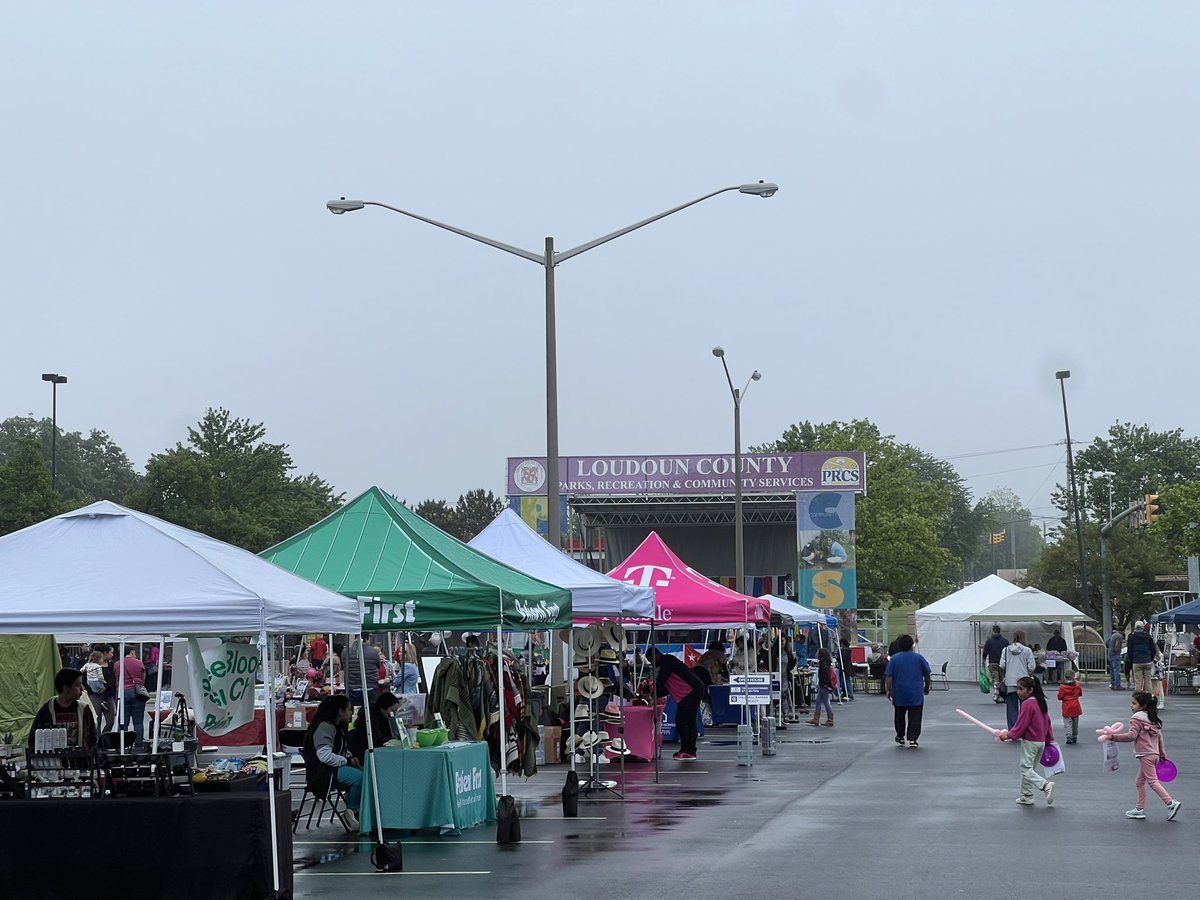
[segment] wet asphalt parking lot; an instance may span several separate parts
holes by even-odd
[[[498,846],[493,823],[445,837],[432,832],[387,834],[403,841],[405,869],[400,873],[375,873],[368,858],[374,842],[354,840],[339,828],[299,829],[294,850],[296,898],[360,896],[463,897],[729,897],[919,898],[964,896],[1095,897],[1116,892],[1164,898],[1195,897],[1200,877],[1200,696],[1170,697],[1164,710],[1164,741],[1181,774],[1167,788],[1185,804],[1176,821],[1168,823],[1160,800],[1148,798],[1146,821],[1126,820],[1123,812],[1135,805],[1132,745],[1121,745],[1121,770],[1104,773],[1093,729],[1129,717],[1129,692],[1111,692],[1105,682],[1093,681],[1085,687],[1079,744],[1064,747],[1068,772],[1059,777],[1054,808],[1017,806],[1019,749],[999,743],[955,714],[956,706],[997,727],[1004,727],[1004,708],[962,682],[928,696],[920,749],[902,749],[893,742],[891,706],[875,693],[836,707],[834,728],[793,725],[777,734],[777,756],[755,755],[752,767],[737,766],[733,728],[708,729],[693,763],[662,759],[657,782],[652,763],[627,765],[625,799],[600,791],[580,800],[579,818],[563,818],[560,797],[566,766],[548,766],[528,781],[510,777],[509,790],[521,809],[522,844]],[[1062,737],[1058,702],[1051,699],[1057,737]]]

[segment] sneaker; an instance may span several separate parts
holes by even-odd
[[[1175,818],[1182,804],[1181,801],[1175,800],[1168,805],[1168,810],[1167,821],[1173,821]]]
[[[1052,781],[1047,781],[1043,789],[1046,796],[1046,802],[1047,806],[1053,806],[1056,784]]]
[[[1144,810],[1139,808],[1135,808],[1127,811],[1125,814],[1126,817],[1132,819],[1145,819],[1146,817]]]
[[[351,809],[344,809],[340,816],[342,823],[347,831],[351,833],[358,833],[359,829],[359,823],[356,815]]]
[[[910,749],[917,749],[919,745],[916,740],[911,740],[908,744]]]
[[[682,761],[695,761],[697,758],[694,754],[686,753],[681,752],[677,757]]]
[[[895,743],[903,748],[906,744],[906,739],[902,736],[895,736]]]
[[[1021,797],[1016,798],[1015,802],[1019,805],[1024,805],[1028,806],[1034,804],[1032,797],[1021,796]]]
[[[685,756],[681,751],[677,751],[672,755],[672,759],[677,760],[682,760]]]

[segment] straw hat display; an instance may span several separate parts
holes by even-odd
[[[595,654],[599,649],[602,639],[599,629],[594,624],[583,628],[573,628],[572,633],[572,645],[576,655],[590,656]]]
[[[606,750],[610,754],[627,756],[632,755],[632,751],[628,747],[623,739],[619,738],[613,740]]]
[[[604,686],[600,679],[593,675],[584,675],[577,683],[577,687],[581,696],[590,699],[594,699],[602,695],[604,691]]]
[[[620,659],[616,650],[606,646],[601,648],[597,655],[597,662],[602,665],[620,665]]]
[[[596,624],[600,632],[602,641],[618,652],[629,648],[624,628],[617,622],[610,620],[604,620]]]

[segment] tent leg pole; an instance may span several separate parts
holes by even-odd
[[[275,717],[274,694],[274,680],[270,668],[271,657],[269,645],[265,631],[260,632],[259,643],[261,662],[263,667],[265,692],[264,719],[266,738],[266,751],[269,817],[271,831],[272,875],[274,895],[278,896],[280,885],[280,867],[275,800],[274,769]]]
[[[125,677],[124,658],[126,650],[126,645],[123,638],[119,643],[118,680],[118,708],[117,723],[119,747],[119,751],[123,756],[125,752],[125,719],[126,709],[124,699],[124,691]]]
[[[152,751],[155,755],[158,751],[159,733],[159,709],[161,705],[161,698],[163,682],[163,671],[165,659],[165,641],[161,636],[158,645],[158,660],[156,676],[156,689],[154,695],[154,707],[151,714],[152,740]]]
[[[499,623],[496,630],[497,642],[497,674],[499,699],[500,753],[501,779],[501,786],[502,796],[507,796],[507,746],[505,720],[505,699],[504,660],[502,638],[502,628]]]

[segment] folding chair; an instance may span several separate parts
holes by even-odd
[[[305,788],[300,801],[293,815],[293,834],[297,831],[300,820],[303,816],[305,804],[309,804],[306,830],[311,830],[313,815],[316,814],[318,829],[328,808],[330,824],[342,821],[342,814],[347,808],[345,795],[335,776],[335,770],[317,760],[314,753],[301,752],[305,762]]]
[[[947,675],[949,662],[947,661],[942,663],[941,672],[937,672],[930,674],[931,684],[931,688],[935,688],[940,684],[942,689],[947,691],[950,689]]]

